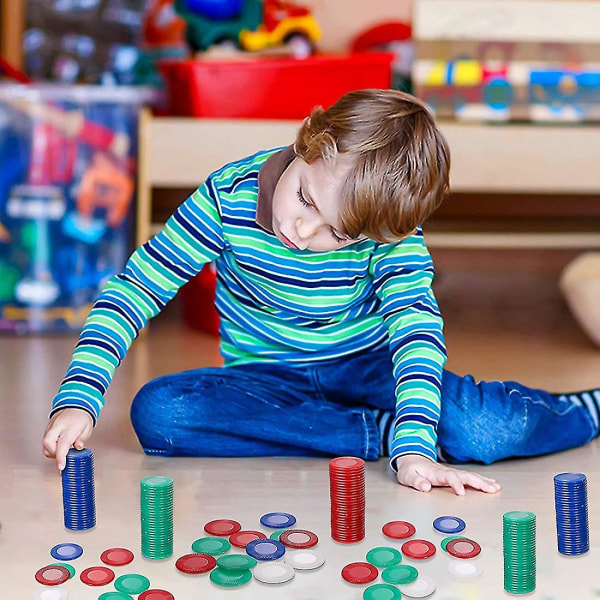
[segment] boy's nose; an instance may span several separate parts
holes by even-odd
[[[314,224],[310,219],[298,219],[296,223],[296,231],[298,238],[299,243],[307,244],[310,239],[314,233],[315,229]]]

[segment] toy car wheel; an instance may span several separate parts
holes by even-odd
[[[303,34],[299,32],[289,34],[285,39],[283,43],[292,50],[294,57],[299,58],[306,58],[314,52],[314,46],[310,40]]]

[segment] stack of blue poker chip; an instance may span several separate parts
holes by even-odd
[[[79,451],[73,448],[68,451],[66,459],[66,465],[62,473],[63,506],[64,510],[64,523],[66,528],[72,530],[87,530],[93,528],[96,523],[95,490],[94,477],[94,459],[93,452],[86,448]]]
[[[589,534],[587,488],[587,477],[581,473],[562,473],[554,476],[556,519],[558,550],[563,555],[580,555],[589,551]]]

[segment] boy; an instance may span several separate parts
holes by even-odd
[[[136,251],[121,274],[111,278],[87,319],[70,366],[54,402],[44,441],[44,453],[63,468],[68,447],[81,448],[90,436],[112,375],[139,331],[208,261],[215,261],[218,276],[216,305],[221,318],[221,349],[226,366],[159,377],[143,387],[133,401],[130,417],[145,453],[168,456],[321,456],[350,454],[373,460],[388,453],[399,482],[426,492],[434,485],[451,486],[458,495],[468,486],[490,493],[500,489],[496,481],[436,462],[438,442],[444,459],[451,462],[491,462],[508,456],[545,453],[584,443],[594,436],[591,413],[575,401],[521,388],[516,384],[481,383],[442,372],[446,357],[441,318],[431,287],[433,268],[419,225],[435,210],[447,192],[450,158],[447,145],[422,101],[393,90],[365,90],[346,95],[328,110],[316,109],[300,128],[294,147],[262,152],[217,170],[174,214],[160,233]]]

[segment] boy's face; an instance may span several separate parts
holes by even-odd
[[[297,156],[290,164],[278,181],[273,197],[272,224],[274,233],[283,244],[294,249],[317,251],[329,251],[350,245],[358,240],[349,238],[342,230],[339,216],[341,205],[341,188],[351,164],[338,159],[334,165],[321,159],[309,164]]]

